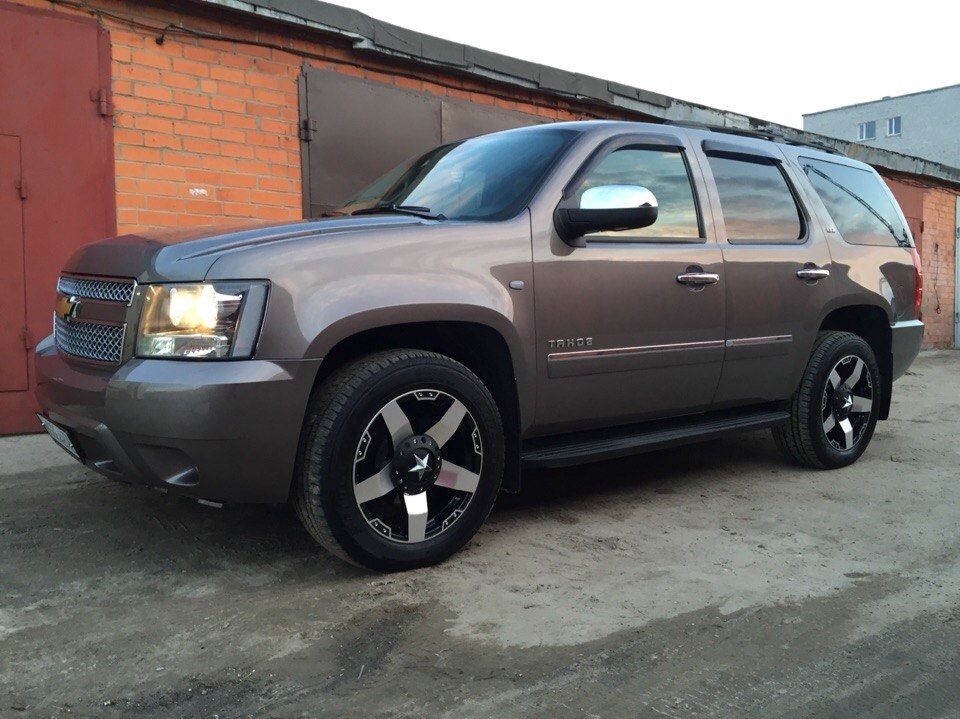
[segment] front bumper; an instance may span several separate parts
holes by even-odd
[[[44,416],[69,432],[84,464],[105,476],[168,489],[188,496],[220,502],[285,502],[289,492],[304,414],[320,360],[286,361],[247,360],[206,362],[175,360],[135,359],[109,371],[63,358],[49,336],[36,347],[37,395]]]
[[[904,374],[917,356],[922,344],[924,325],[920,320],[912,320],[891,323],[891,341],[892,379],[896,380]]]

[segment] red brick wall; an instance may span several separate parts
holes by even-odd
[[[167,38],[161,46],[145,33],[112,28],[118,222],[122,232],[144,227],[208,224],[223,218],[295,219],[301,217],[296,62],[275,62],[273,50],[238,43],[177,37]]]
[[[298,37],[296,28],[282,33],[264,29],[262,19],[251,26],[186,4],[92,0],[85,5],[102,11],[98,18],[111,32],[118,226],[121,233],[151,228],[205,224],[237,218],[296,219],[302,216],[297,81],[302,62],[321,68],[408,88],[534,114],[558,120],[600,116],[598,110],[540,93],[483,83],[440,70],[416,68],[355,51],[334,37],[327,42],[312,35]],[[166,32],[161,45],[155,41],[171,23],[217,36],[210,38]],[[51,8],[49,1],[21,0],[22,4]],[[51,6],[64,12],[81,12],[61,5]],[[637,117],[624,111],[620,117]]]
[[[919,251],[924,278],[923,319],[925,323],[924,345],[928,347],[954,347],[954,327],[956,200],[958,193],[944,188],[925,186],[909,178],[897,177],[884,177],[906,216]]]
[[[238,218],[297,219],[301,217],[301,188],[298,128],[297,78],[302,63],[358,77],[559,120],[599,117],[641,119],[636,113],[589,105],[533,90],[526,90],[364,53],[331,36],[328,40],[293,28],[277,29],[258,19],[252,21],[181,2],[87,0],[83,10],[39,0],[17,0],[23,5],[96,15],[111,32],[118,226],[121,233],[150,228],[206,224]],[[925,275],[924,319],[927,323],[926,344],[945,347],[953,344],[954,192],[928,188],[923,190],[923,229],[919,242]],[[214,36],[200,37],[162,30],[172,24]],[[918,205],[915,188],[910,188],[911,206]],[[896,193],[898,180],[888,180]]]
[[[955,282],[956,218],[956,193],[937,188],[931,188],[925,191],[923,207],[924,224],[920,249],[924,279],[923,318],[925,325],[925,345],[931,347],[954,347]]]

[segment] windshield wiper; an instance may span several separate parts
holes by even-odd
[[[426,207],[410,205],[398,205],[382,203],[375,206],[367,208],[363,208],[352,212],[352,216],[375,214],[390,213],[410,215],[422,218],[442,221],[447,219],[442,213],[434,214],[430,208]]]
[[[896,231],[892,224],[878,211],[863,198],[852,190],[835,180],[825,173],[809,165],[804,165],[805,169],[813,172],[822,178],[829,182],[848,195],[870,212],[879,222],[883,224],[899,246],[904,247],[909,247],[911,246],[905,230],[903,230],[903,237],[898,236]]]

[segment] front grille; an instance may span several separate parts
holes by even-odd
[[[60,351],[73,356],[93,360],[118,364],[122,356],[125,327],[121,326],[79,321],[66,321],[55,315],[54,328],[56,343]]]
[[[136,285],[135,281],[121,280],[103,280],[61,276],[58,281],[57,290],[62,295],[103,301],[116,302],[129,305],[133,296]]]

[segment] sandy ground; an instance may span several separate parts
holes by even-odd
[[[287,508],[213,508],[98,478],[40,436],[0,439],[0,717],[90,716],[209,717],[263,716],[440,717],[959,717],[960,709],[960,352],[925,353],[896,386],[892,419],[880,424],[868,453],[855,466],[835,472],[804,471],[783,463],[766,432],[570,470],[529,474],[522,495],[503,498],[477,539],[442,567],[399,575],[374,575],[343,565],[318,551]]]

